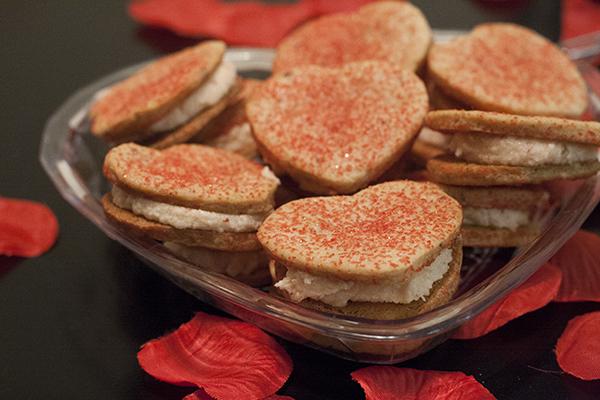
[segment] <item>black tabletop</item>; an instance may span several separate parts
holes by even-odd
[[[196,309],[218,313],[159,276],[139,261],[127,250],[109,239],[61,199],[42,170],[37,160],[39,138],[46,119],[76,89],[114,70],[192,44],[193,40],[180,38],[166,31],[140,27],[127,16],[125,2],[80,0],[42,1],[4,0],[2,4],[0,125],[2,138],[0,149],[0,195],[34,199],[47,203],[57,214],[61,227],[60,239],[51,251],[41,257],[27,260],[0,256],[0,398],[31,399],[132,399],[179,399],[191,391],[156,381],[139,368],[135,357],[140,345],[189,320]],[[600,396],[600,382],[584,382],[561,373],[555,361],[553,348],[568,320],[579,314],[600,309],[600,305],[591,303],[553,304],[519,319],[480,339],[468,341],[449,341],[426,354],[399,365],[421,369],[456,370],[473,375],[500,399],[592,399]],[[560,19],[559,1],[509,1],[511,8],[491,7],[487,1],[450,0],[446,1],[414,1],[426,14],[433,27],[466,29],[481,21],[508,20],[530,26],[553,40],[558,39]],[[349,399],[362,397],[360,387],[350,379],[350,372],[365,365],[338,359],[298,345],[282,342],[294,361],[294,372],[281,392],[299,399]],[[592,229],[600,229],[600,210],[596,211],[586,224]]]

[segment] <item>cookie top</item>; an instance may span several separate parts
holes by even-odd
[[[527,115],[541,115],[577,118],[582,115],[587,106],[587,95],[585,83],[576,67],[560,49],[536,32],[520,26],[504,23],[488,23],[477,26],[472,32],[447,43],[434,44],[428,55],[428,74],[447,94],[477,109]]]
[[[221,61],[225,51],[225,44],[220,41],[207,41],[162,58],[150,64],[123,81],[109,88],[107,93],[95,102],[91,107],[90,112],[92,133],[109,141],[122,141],[134,136],[139,136],[143,130],[159,119],[199,87],[218,65]]]
[[[498,135],[523,137],[554,141],[561,141],[600,146],[600,123],[595,121],[584,121],[553,117],[535,116],[523,116],[492,112],[457,110],[440,110],[429,112],[425,119],[425,125],[432,129],[444,132],[455,133],[486,133]]]
[[[429,182],[395,181],[372,186],[351,196],[338,196],[305,198],[284,204],[266,219],[258,231],[258,239],[272,257],[287,267],[300,269],[317,275],[332,276],[347,280],[376,281],[392,277],[400,277],[419,270],[432,261],[443,248],[449,248],[458,234],[462,221],[462,211],[460,205],[437,186]]]
[[[425,87],[413,72],[384,62],[370,61],[347,64],[340,68],[309,66],[294,69],[285,74],[276,75],[259,87],[249,99],[246,109],[260,151],[295,178],[300,174],[337,193],[350,193],[364,187],[398,159],[408,147],[420,128],[428,108],[428,101]]]
[[[257,214],[272,211],[274,193],[278,185],[278,180],[265,171],[263,166],[230,152],[197,144],[189,144],[177,145],[161,151],[129,143],[112,148],[105,158],[103,172],[109,181],[127,191],[158,201],[180,206],[232,214]]]
[[[273,67],[274,72],[281,72],[301,65],[340,66],[349,62],[372,60],[387,61],[391,63],[414,71],[423,63],[432,39],[431,29],[421,11],[408,2],[382,1],[366,5],[352,13],[341,13],[324,16],[306,23],[286,37],[279,45]]]

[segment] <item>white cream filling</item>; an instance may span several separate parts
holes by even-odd
[[[250,277],[262,281],[256,283],[263,283],[267,281],[269,276],[268,267],[268,258],[263,251],[233,252],[217,251],[200,247],[191,247],[171,242],[165,242],[164,245],[175,255],[197,266],[235,278],[241,279]]]
[[[269,167],[265,166],[261,171],[261,176],[267,179],[273,180],[279,184],[281,183],[278,177],[273,173]]]
[[[171,130],[185,123],[195,116],[203,110],[217,103],[228,92],[235,82],[237,74],[235,65],[227,61],[222,61],[221,63],[202,85],[179,105],[150,127],[150,132],[159,132]]]
[[[422,141],[429,144],[442,148],[446,148],[451,140],[452,135],[448,134],[444,134],[440,132],[433,130],[427,127],[423,127],[420,132],[418,136],[418,140]]]
[[[216,147],[235,152],[242,152],[249,148],[255,148],[256,146],[252,133],[251,127],[248,121],[234,126],[227,132],[207,142],[207,144]]]
[[[336,307],[342,307],[347,305],[348,301],[401,303],[406,304],[419,299],[423,299],[428,296],[434,283],[442,278],[447,271],[452,260],[452,249],[443,249],[438,256],[432,263],[413,275],[409,280],[398,280],[390,279],[383,282],[373,283],[343,280],[338,278],[317,276],[297,269],[288,269],[284,278],[275,284],[276,287],[286,292],[292,300],[299,302],[307,298],[311,298]]]
[[[132,211],[135,215],[140,215],[149,220],[172,226],[178,229],[191,229],[208,230],[220,232],[255,232],[269,213],[259,214],[227,214],[197,209],[188,208],[155,201],[138,196],[132,195],[113,185],[112,194],[112,200],[114,204],[121,208]]]
[[[572,163],[597,160],[598,150],[596,146],[582,144],[508,136],[489,134],[467,133],[454,134],[449,147],[457,158],[476,163],[525,166],[548,165],[560,165]]]
[[[505,228],[514,231],[519,227],[529,224],[531,221],[528,211],[513,209],[477,208],[473,207],[463,207],[463,224],[497,228]]]

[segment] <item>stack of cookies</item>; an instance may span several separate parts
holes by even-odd
[[[408,2],[379,1],[349,13],[334,14],[311,21],[292,32],[277,48],[272,77],[264,82],[240,79],[223,58],[224,44],[210,41],[157,61],[112,88],[91,107],[92,133],[114,143],[137,141],[115,147],[107,154],[103,170],[114,189],[102,199],[107,217],[126,231],[160,240],[178,257],[255,285],[262,285],[270,274],[276,293],[311,308],[365,318],[396,319],[417,315],[447,302],[458,288],[463,246],[508,247],[525,245],[541,234],[537,217],[550,207],[551,199],[541,185],[546,181],[587,177],[600,170],[596,146],[600,145],[600,123],[577,120],[587,107],[586,87],[576,67],[550,42],[530,30],[509,24],[484,24],[452,42],[431,45],[432,32],[422,13]],[[411,149],[433,183],[398,179],[397,165],[402,165]],[[304,198],[288,198],[276,209],[274,193],[283,186]],[[257,158],[269,167],[244,158]]]
[[[597,147],[600,143],[600,124],[569,119],[579,118],[587,108],[587,91],[583,80],[576,67],[558,48],[535,32],[510,24],[485,24],[477,27],[470,33],[447,43],[434,45],[428,55],[428,75],[431,102],[443,110],[429,112],[425,122],[427,128],[448,135],[445,145],[449,155],[435,155],[427,161],[427,174],[431,180],[447,185],[446,189],[462,203],[465,217],[463,232],[465,246],[508,247],[524,245],[541,233],[536,217],[548,204],[548,194],[535,185],[552,180],[581,178],[595,174],[600,168],[597,156]]]

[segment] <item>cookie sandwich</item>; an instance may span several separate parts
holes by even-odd
[[[428,106],[427,95],[424,85],[414,73],[392,64],[375,61],[368,61],[347,64],[340,68],[309,66],[294,69],[285,74],[276,75],[261,85],[248,100],[246,110],[260,154],[278,175],[287,174],[306,191],[319,194],[352,193],[373,182],[405,154],[409,150],[416,135],[421,128]]]
[[[524,245],[532,241],[541,234],[541,218],[548,210],[550,206],[550,197],[548,192],[539,187],[531,187],[527,186],[519,187],[471,187],[442,185],[443,190],[458,201],[462,205],[463,215],[463,223],[461,231],[464,246],[483,247],[516,247]]]
[[[166,243],[168,248],[185,259],[198,262],[201,266],[218,272],[227,273],[238,279],[253,283],[262,283],[269,273],[256,236],[257,229],[274,208],[274,194],[280,182],[269,169],[233,153],[197,144],[176,145],[164,150],[157,150],[128,142],[111,149],[106,156],[103,169],[105,176],[112,185],[112,191],[103,197],[102,202],[106,216],[123,229],[133,234],[146,236]]]
[[[313,65],[337,67],[350,62],[373,60],[384,61],[416,72],[423,63],[432,40],[432,33],[428,23],[421,11],[408,2],[388,1],[381,1],[363,6],[354,12],[331,14],[309,21],[284,38],[278,46],[272,72],[279,73],[302,65]]]
[[[585,82],[574,63],[557,46],[532,30],[517,25],[505,23],[487,23],[476,26],[470,33],[446,43],[437,43],[432,45],[427,61],[427,76],[433,86],[430,91],[437,108],[474,109],[524,115],[539,115],[572,118],[579,118],[587,108],[588,100]]]
[[[480,111],[448,110],[431,111],[426,118],[425,123],[429,128],[445,133],[453,134],[449,147],[453,154],[434,158],[427,162],[427,174],[433,181],[450,185],[483,186],[533,184],[559,179],[571,179],[588,177],[595,174],[600,168],[598,160],[598,147],[600,143],[600,123],[593,121],[583,121],[541,116],[522,116]]]
[[[121,143],[131,141],[143,142],[161,148],[186,141],[198,133],[205,125],[222,112],[233,98],[239,86],[235,65],[223,59],[225,51],[225,43],[218,41],[207,41],[154,61],[128,78],[106,89],[90,107],[91,133],[111,143]]]
[[[281,295],[310,308],[370,319],[398,319],[410,317],[443,305],[451,298],[458,285],[462,255],[460,232],[462,213],[459,203],[430,182],[395,181],[372,186],[350,196],[314,197],[293,201],[282,206],[267,218],[258,230],[258,238],[271,258],[270,268],[275,281],[274,286]]]

